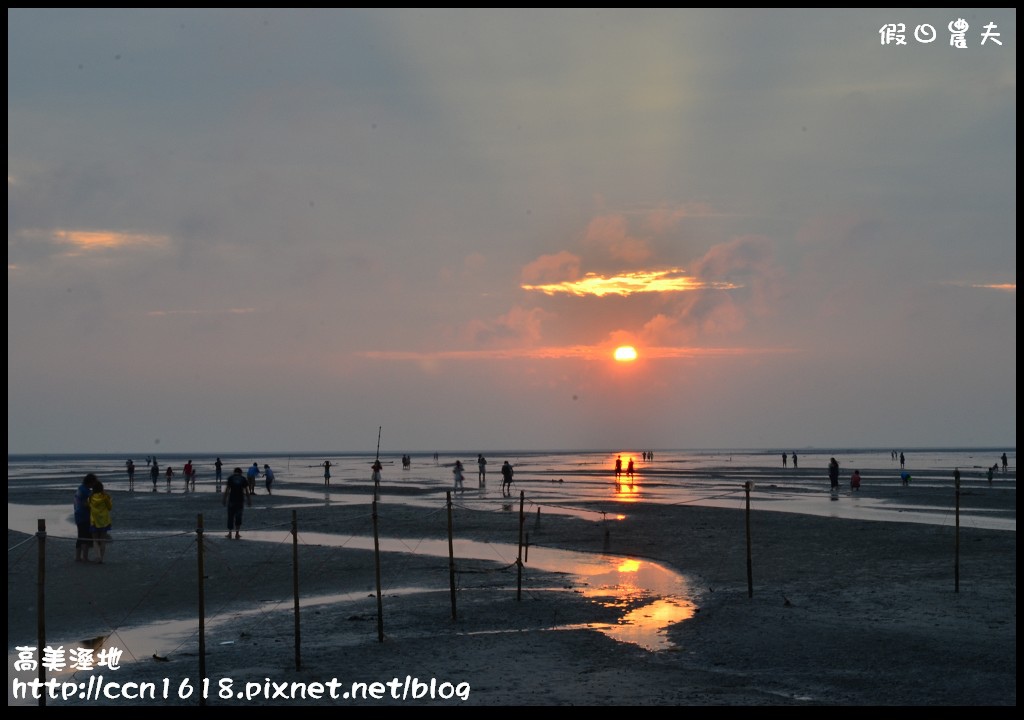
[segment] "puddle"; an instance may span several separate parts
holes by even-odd
[[[620,556],[596,555],[543,547],[524,547],[524,574],[537,570],[570,574],[572,588],[541,588],[559,592],[575,591],[603,606],[623,609],[618,623],[550,626],[547,631],[587,628],[601,632],[618,641],[633,643],[653,652],[670,649],[665,630],[672,624],[692,617],[695,607],[687,600],[688,590],[684,576],[656,563]],[[160,622],[120,629],[106,637],[47,640],[51,647],[117,647],[131,650],[122,657],[122,665],[164,657],[184,644],[195,643],[196,619]],[[48,534],[73,536],[75,529],[64,506],[9,506],[9,528],[26,532],[36,524],[34,517],[46,518]],[[452,545],[456,560],[473,559],[513,565],[518,555],[517,545],[454,539]],[[380,551],[448,557],[448,539],[411,541],[403,539],[379,538]],[[301,544],[374,550],[374,538],[300,532]],[[320,605],[362,601],[368,593],[364,590],[299,600],[304,610]],[[12,696],[14,678],[30,682],[38,673],[14,671],[17,654],[13,646],[9,648],[9,705],[37,705],[37,701],[17,700]],[[288,604],[270,603],[223,618],[207,618],[206,627],[211,630],[224,621],[274,610],[290,612]],[[243,541],[280,543],[287,531],[246,531]],[[443,582],[435,588],[412,587],[384,588],[385,596],[430,592],[446,589]],[[61,673],[48,673],[48,677],[61,677]],[[221,541],[218,533],[210,539]],[[62,674],[73,675],[69,669]]]

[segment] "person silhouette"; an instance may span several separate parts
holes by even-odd
[[[507,493],[510,494],[514,471],[510,463],[506,460],[502,465],[501,472],[503,480],[502,483],[502,489],[503,495]]]
[[[478,483],[480,487],[484,487],[486,483],[486,470],[487,460],[482,454],[478,454],[477,462],[478,464]]]
[[[620,477],[622,472],[622,460],[620,455],[616,460],[614,470],[617,481]]]

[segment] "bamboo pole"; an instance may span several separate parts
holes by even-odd
[[[525,492],[520,490],[520,512],[518,553],[517,562],[517,601],[521,600],[523,557],[523,538],[525,517],[523,508],[524,504]]]
[[[448,529],[449,569],[452,620],[457,620],[456,599],[455,567],[453,545],[453,524],[452,509],[451,490],[446,491]]]
[[[378,527],[377,500],[374,500],[372,504],[372,512],[374,539],[375,569],[377,600],[377,614],[378,636],[379,642],[383,642],[384,638],[382,604],[382,595],[380,573],[380,557]]]
[[[46,646],[45,613],[45,572],[46,526],[44,519],[38,519],[36,536],[38,540],[37,599],[37,641],[40,654]],[[39,662],[38,667],[38,677],[41,688],[45,687],[46,675],[45,663]],[[46,705],[46,691],[39,692],[38,705],[41,707]]]
[[[746,559],[748,587],[748,598],[753,598],[752,569],[751,538],[750,527],[750,495],[752,483],[748,481],[744,484],[745,489],[746,501],[745,523],[746,529]]]
[[[301,634],[300,611],[299,588],[298,553],[297,530],[297,511],[292,509],[292,527],[291,531],[293,538],[293,582],[294,616],[295,656],[295,670],[301,670]]]
[[[955,593],[959,593],[959,565],[960,543],[960,473],[957,467],[954,474],[956,505],[955,551],[954,571],[955,585]]]
[[[199,652],[199,680],[201,685],[206,677],[205,610],[205,602],[204,583],[205,579],[204,562],[204,516],[200,512],[197,516],[197,582],[198,604],[198,618],[199,626],[198,630]],[[199,702],[202,707],[206,705],[205,692],[200,694]]]

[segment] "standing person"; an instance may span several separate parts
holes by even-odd
[[[133,492],[134,488],[135,466],[132,459],[128,459],[126,463],[129,485],[129,490]]]
[[[193,465],[190,475],[188,479],[191,491],[195,491],[196,487],[197,475],[197,470]]]
[[[620,478],[622,470],[622,461],[621,456],[618,456],[615,462],[614,470],[616,481]]]
[[[464,468],[460,460],[456,460],[455,464],[453,468],[454,484],[455,489],[463,490]]]
[[[275,476],[273,471],[268,464],[264,464],[264,469],[263,473],[265,480],[265,485],[268,496],[271,494],[271,487],[275,479]]]
[[[331,462],[329,460],[325,460],[322,464],[324,468],[324,483],[326,487],[330,485],[331,474],[330,470],[331,466]]]
[[[223,463],[220,457],[218,456],[215,461],[215,469],[216,491],[220,492],[221,488],[222,476],[222,469]]]
[[[1008,469],[1008,460],[1007,456],[1004,451],[1001,456],[1002,468],[1004,473],[1006,473]]]
[[[477,464],[478,462],[478,483],[480,487],[484,487],[486,483],[486,470],[487,460],[482,454],[478,454]]]
[[[249,488],[249,492],[252,496],[256,494],[255,488],[256,480],[260,473],[258,464],[255,460],[247,471],[247,479]]]
[[[152,481],[153,487],[153,491],[156,492],[157,490],[157,484],[160,472],[158,465],[154,457],[150,469],[150,473]],[[147,463],[149,463],[149,459],[147,457]]]
[[[183,468],[183,478],[185,485],[185,489],[187,492],[190,488],[193,466],[192,461],[193,460],[189,459]]]
[[[99,557],[97,563],[103,563],[107,545],[110,540],[112,501],[111,496],[105,492],[102,482],[97,481],[89,498],[91,531]]]
[[[900,452],[899,457],[900,465],[901,469],[904,469],[905,463],[905,456],[903,452]]]
[[[782,464],[784,468],[787,467],[787,461],[788,457],[787,453],[783,452],[781,456],[782,458]]]
[[[75,522],[77,527],[77,539],[75,549],[75,562],[89,562],[89,552],[93,543],[91,527],[91,515],[89,499],[98,480],[96,474],[90,473],[85,475],[75,493],[73,504]]]
[[[954,476],[955,487],[958,491],[960,487],[961,475],[958,467],[956,467],[954,471]]]
[[[797,455],[794,451],[792,454],[792,460],[794,469],[798,469],[798,457]]]
[[[234,530],[234,539],[240,539],[240,530],[244,508],[247,504],[250,508],[252,503],[248,479],[242,472],[241,468],[235,468],[233,474],[227,479],[222,497],[222,503],[227,509],[227,538],[231,539]]]
[[[381,479],[382,464],[377,457],[371,467],[372,472],[371,479],[375,488],[379,487]]]
[[[860,489],[861,481],[861,477],[859,471],[859,469],[855,469],[851,477],[851,481],[850,482],[852,491],[857,491]]]
[[[990,487],[993,483],[994,475],[994,469],[998,466],[994,465],[987,469],[987,477]]]
[[[831,489],[834,491],[838,490],[839,478],[839,465],[836,459],[832,456],[828,468],[828,474],[829,476]]]
[[[627,468],[626,472],[632,484],[634,472],[634,462],[632,458],[630,458],[627,464]]]
[[[511,486],[514,472],[513,468],[507,460],[503,464],[501,470],[502,477],[503,477],[502,488],[503,496],[506,492],[511,493]]]
[[[168,466],[165,473],[167,489],[170,491],[172,481],[174,474],[173,468],[170,466]]]

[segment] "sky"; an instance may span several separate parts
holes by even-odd
[[[8,453],[373,452],[404,452],[593,449],[1016,447],[1016,9],[737,9],[8,9]],[[615,361],[614,350],[634,346],[636,360]]]

